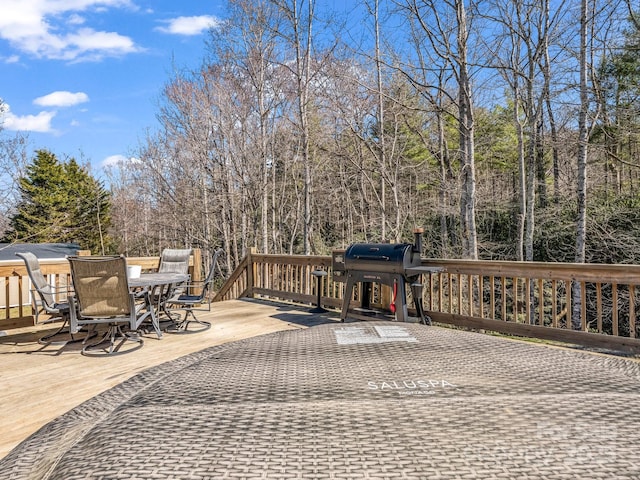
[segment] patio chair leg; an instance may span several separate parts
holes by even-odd
[[[82,341],[84,343],[89,339],[95,336],[94,328],[89,329],[85,337],[80,338],[76,338],[75,335],[82,332],[82,329],[75,334],[71,334],[69,326],[69,321],[68,316],[63,322],[62,326],[57,330],[53,333],[44,336],[38,339],[38,343],[45,345],[52,343],[74,343]],[[51,339],[63,333],[65,334],[69,334],[70,340],[51,341]]]
[[[71,336],[73,342],[73,336],[71,335],[69,330],[64,331],[68,324],[68,318],[66,318],[63,322],[61,327],[53,333],[44,336],[38,339],[38,343],[41,344],[46,344],[51,343],[50,339],[62,333],[69,333]]]
[[[189,323],[193,323],[191,322],[197,323],[201,325],[207,329],[211,327],[211,323],[206,321],[200,320],[197,318],[191,309],[187,309],[189,310],[186,310],[185,317],[182,323],[183,323],[184,327],[183,327],[185,331],[187,330]],[[194,318],[192,319],[194,320],[188,320],[189,315]]]
[[[206,321],[200,320],[195,316],[192,309],[185,308],[185,315],[183,319],[176,322],[174,322],[174,326],[172,330],[169,330],[173,333],[188,333],[188,325],[191,323],[197,323],[204,327],[200,331],[205,330],[211,327],[211,323]],[[193,317],[193,321],[189,319],[189,316]]]
[[[143,344],[143,340],[137,333],[133,334],[129,334],[128,332],[124,332],[119,324],[111,324],[107,331],[98,342],[87,345],[83,348],[81,353],[84,355],[93,355],[93,351],[97,350],[106,351],[106,348],[95,348],[104,343],[109,342],[107,356],[118,352],[121,346],[127,341],[131,341],[139,343],[139,345],[133,349],[139,349]],[[121,340],[116,347],[116,339],[121,337]]]

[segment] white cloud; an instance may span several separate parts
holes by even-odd
[[[119,155],[112,155],[104,159],[101,163],[102,167],[118,167],[121,165],[125,165],[128,163],[135,163],[139,162],[139,159],[132,157],[128,158],[123,155],[117,154]]]
[[[125,53],[136,51],[137,48],[132,40],[128,37],[123,36],[113,32],[103,32],[95,31],[89,28],[82,28],[75,34],[68,35],[66,38],[71,46],[76,46],[77,49],[83,51],[89,51],[93,50],[98,51],[102,50],[115,52],[119,51]]]
[[[17,116],[11,112],[9,105],[5,104],[4,107],[4,112],[0,112],[0,124],[2,128],[11,131],[21,131],[45,133],[53,133],[54,131],[51,125],[51,121],[55,116],[57,112],[53,111],[43,111],[35,115]]]
[[[89,98],[87,94],[83,92],[74,93],[66,91],[56,91],[44,96],[34,99],[33,104],[46,107],[67,107],[83,103],[88,102]]]
[[[63,1],[21,0],[2,0],[2,15],[0,15],[0,38],[4,38],[16,49],[27,54],[43,58],[73,61],[94,60],[109,56],[118,56],[142,50],[129,37],[113,32],[96,31],[87,27],[81,27],[86,20],[77,13],[79,12],[111,8],[136,8],[130,0],[67,0]]]
[[[7,57],[0,57],[4,63],[10,64],[14,63],[18,63],[20,61],[20,57],[17,55],[11,55]]]
[[[208,15],[204,15],[202,16],[193,16],[187,17],[183,16],[168,20],[162,22],[167,24],[167,26],[157,27],[156,30],[164,33],[190,36],[194,35],[198,35],[209,29],[218,25],[219,21],[216,17]]]
[[[70,15],[67,21],[68,24],[73,25],[81,25],[85,23],[86,19],[83,17],[77,14],[74,14]]]

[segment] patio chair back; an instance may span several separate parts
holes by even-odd
[[[192,305],[196,303],[204,302],[206,300],[208,303],[208,295],[211,290],[218,263],[218,257],[222,254],[222,250],[220,249],[215,251],[213,257],[212,255],[210,266],[207,274],[204,280],[195,282],[191,282],[185,286],[185,290],[200,292],[195,294],[184,294],[176,297],[177,303],[185,300]]]
[[[67,328],[70,316],[70,306],[67,299],[68,293],[67,286],[61,287],[56,287],[50,284],[41,269],[39,261],[35,254],[31,252],[16,252],[16,256],[20,257],[24,261],[27,272],[31,282],[31,287],[33,310],[36,325],[40,323],[40,315],[43,311],[50,316],[44,322],[52,322],[61,319],[63,323],[57,331],[50,333],[39,338],[38,342],[42,344],[46,344],[58,338],[58,334],[64,333],[65,334],[70,333]],[[56,301],[56,297],[60,298],[64,293],[65,299],[61,302]],[[69,342],[77,341],[72,333]]]
[[[30,279],[34,289],[40,298],[43,308],[48,312],[55,308],[55,301],[51,286],[42,272],[38,258],[32,252],[17,252],[16,256],[20,257],[24,262]]]
[[[165,273],[176,273],[187,274],[189,267],[189,260],[191,253],[191,249],[171,249],[167,248],[162,251],[158,272]]]
[[[210,266],[206,278],[202,281],[192,282],[184,286],[183,290],[174,294],[167,302],[176,309],[184,310],[185,314],[183,319],[175,323],[174,331],[181,332],[186,332],[190,322],[195,322],[206,328],[210,327],[211,323],[207,321],[198,319],[195,315],[193,311],[210,311],[211,307],[211,299],[209,293],[212,287],[219,256],[220,256],[223,250],[217,250],[212,257]]]
[[[220,250],[216,250],[211,260],[211,264],[208,273],[203,282],[203,287],[202,292],[200,295],[201,299],[204,299],[208,294],[211,289],[212,284],[214,279],[215,273],[218,263],[218,257],[222,254],[222,250],[218,249]]]
[[[130,341],[136,343],[135,349],[142,347],[143,339],[136,331],[144,317],[137,315],[134,294],[129,290],[126,260],[124,256],[89,256],[87,257],[68,257],[75,293],[70,298],[70,332],[75,333],[81,326],[87,325],[93,328],[99,324],[108,324],[107,330],[100,340],[91,344],[85,344],[81,354],[87,355],[123,353],[121,349],[126,342]]]
[[[69,260],[79,316],[93,319],[104,318],[130,316],[134,307],[128,284],[126,262],[126,258],[121,256],[111,257],[90,256],[86,257],[68,257]]]

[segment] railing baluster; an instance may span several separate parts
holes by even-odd
[[[617,337],[619,330],[618,307],[617,303],[618,297],[618,289],[616,283],[612,283],[612,334]]]
[[[23,317],[24,315],[24,309],[23,304],[24,306],[23,291],[23,277],[19,275],[18,280],[18,313],[19,317]],[[8,306],[11,302],[7,302]],[[8,315],[7,318],[9,318]]]
[[[479,308],[479,312],[480,318],[485,318],[484,309],[484,276],[479,274],[478,279],[478,288]]]
[[[468,297],[469,295],[468,302],[468,310],[467,315],[469,316],[473,316],[473,303],[474,297],[473,280],[473,276],[472,274],[468,274]]]
[[[513,284],[512,282],[513,288],[513,321],[516,322],[518,321],[518,298],[519,294],[518,289],[518,284],[520,283],[520,279],[516,277],[513,277]]]
[[[565,293],[566,297],[565,308],[565,328],[570,331],[572,328],[572,281],[565,281]]]
[[[508,321],[507,314],[507,310],[506,283],[506,279],[503,275],[501,278],[501,298],[502,306],[501,304],[502,309],[501,313],[502,317],[501,320],[506,321]]]
[[[585,281],[580,283],[581,289],[581,327],[583,331],[587,331],[587,308],[586,310],[587,299],[586,295],[587,295],[586,285]]]
[[[555,328],[559,327],[558,326],[558,314],[557,307],[558,309],[557,300],[557,282],[554,278],[554,280],[552,280],[552,326]]]
[[[433,278],[434,278],[433,274],[429,274],[427,277],[428,279],[428,283],[429,301],[428,306],[429,304],[429,310],[434,310],[434,282]],[[425,291],[427,290],[426,288]]]
[[[495,277],[491,275],[490,285],[491,289],[490,290],[490,296],[491,316],[491,320],[495,320],[496,316],[495,315],[496,308],[495,301]]]
[[[286,269],[287,269],[286,279],[287,279],[285,290],[287,292],[291,292],[293,282],[295,281],[293,267],[292,265],[287,265]]]
[[[635,287],[632,283],[629,287],[629,328],[630,338],[635,338],[635,328],[636,324],[635,313]]]
[[[452,274],[448,272],[448,299],[449,313],[452,314],[453,312],[453,303],[452,305],[453,299],[453,293]]]
[[[545,325],[544,318],[544,283],[541,277],[538,281],[538,293],[539,323],[540,327]]]
[[[4,281],[5,285],[5,297],[6,301],[5,304],[7,304],[3,307],[4,313],[4,318],[9,321],[10,315],[10,277],[5,277]]]
[[[458,297],[457,301],[458,305],[457,304],[458,313],[459,315],[463,315],[463,310],[462,312],[463,304],[463,283],[462,278],[463,278],[462,274],[458,274],[457,277]]]
[[[524,300],[525,312],[526,324],[532,324],[532,313],[531,309],[532,305],[531,300],[531,290],[533,280],[525,277],[525,302]]]
[[[438,275],[438,301],[437,310],[442,312],[446,312],[444,301],[444,297],[446,292],[444,287],[445,282],[446,274],[441,271]]]
[[[597,313],[596,311],[597,317],[597,332],[602,334],[603,330],[603,322],[602,295],[602,285],[599,281],[596,285],[596,295]]]

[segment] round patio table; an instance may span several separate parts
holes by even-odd
[[[0,463],[4,478],[91,479],[265,479],[431,479],[520,478],[533,479],[640,479],[637,445],[640,441],[640,370],[637,362],[627,359],[516,341],[493,336],[417,324],[371,321],[350,323],[331,323],[302,330],[281,332],[214,347],[150,369],[91,400],[48,425],[21,444]]]
[[[158,338],[162,338],[162,332],[160,328],[159,318],[164,309],[164,301],[169,297],[170,293],[175,286],[189,280],[189,275],[169,272],[153,272],[151,273],[143,273],[136,277],[128,277],[128,284],[130,289],[148,289],[146,297],[147,305],[147,314],[151,319],[152,325]],[[141,321],[145,321],[146,317],[143,317]]]

